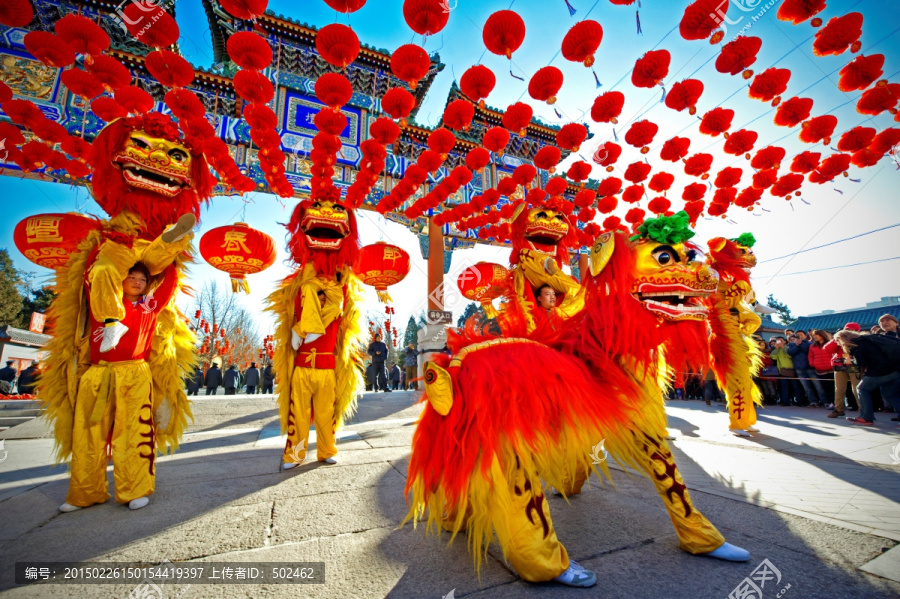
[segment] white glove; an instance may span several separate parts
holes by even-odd
[[[547,273],[551,275],[555,275],[559,269],[554,258],[548,257],[544,263],[544,267]]]
[[[291,342],[293,350],[298,350],[303,341],[303,338],[299,336],[296,332],[292,330],[292,337]]]
[[[318,338],[322,336],[322,334],[311,333],[306,336],[304,343],[310,343],[314,341]]]

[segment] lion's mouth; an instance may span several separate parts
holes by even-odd
[[[120,170],[126,182],[131,186],[148,190],[171,197],[175,196],[185,189],[190,187],[189,179],[133,162],[127,159],[119,159],[115,163]]]
[[[317,217],[307,217],[303,223],[302,228],[307,238],[308,245],[313,248],[322,249],[339,249],[342,242],[349,233],[349,226],[345,221],[339,220],[324,219]]]
[[[690,287],[682,284],[660,285],[654,285],[644,284],[634,294],[636,298],[644,304],[647,309],[661,314],[671,319],[694,319],[699,320],[706,319],[709,311],[702,301],[711,294],[711,292]]]

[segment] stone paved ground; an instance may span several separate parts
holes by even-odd
[[[158,459],[157,492],[148,507],[135,513],[111,502],[71,514],[58,513],[68,485],[64,467],[52,467],[52,443],[41,420],[8,430],[0,460],[0,588],[12,597],[128,597],[134,585],[14,586],[13,567],[16,561],[135,561],[326,562],[326,585],[164,585],[164,597],[326,597],[395,598],[494,597],[727,597],[766,558],[781,576],[766,583],[762,597],[900,597],[900,525],[900,465],[893,465],[892,452],[900,453],[900,429],[881,414],[875,427],[863,428],[825,418],[825,410],[774,407],[761,412],[760,433],[748,440],[729,435],[725,410],[698,402],[672,402],[667,409],[676,458],[697,505],[730,541],[752,551],[750,563],[734,564],[683,554],[659,499],[648,480],[613,469],[614,486],[593,481],[590,489],[571,501],[549,498],[556,529],[573,557],[598,572],[599,584],[590,591],[520,582],[493,548],[477,578],[463,537],[448,548],[446,535],[426,535],[422,528],[398,527],[406,512],[403,488],[417,407],[413,393],[366,394],[357,417],[347,424],[339,440],[340,464],[333,466],[311,463],[287,472],[279,472],[281,444],[273,400],[267,396],[202,399],[195,404],[196,419],[177,454]]]

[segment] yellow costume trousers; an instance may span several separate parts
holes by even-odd
[[[177,256],[189,248],[192,236],[187,235],[175,243],[164,243],[160,237],[151,242],[139,240],[131,247],[109,240],[103,241],[99,248],[96,260],[91,267],[88,279],[90,286],[90,303],[92,314],[100,324],[109,319],[120,320],[125,319],[125,311],[122,302],[122,284],[128,274],[128,270],[138,262],[143,263],[154,277],[171,265]]]
[[[291,384],[291,403],[288,419],[288,437],[285,448],[283,461],[287,463],[303,461],[306,456],[311,416],[314,420],[316,432],[317,460],[322,461],[338,454],[335,439],[336,416],[335,412],[336,390],[335,370],[331,369],[322,369],[295,367]]]
[[[155,429],[152,413],[152,380],[149,365],[141,360],[92,365],[80,380],[75,406],[70,485],[66,501],[71,505],[83,507],[105,502],[109,497],[107,473],[107,446],[110,445],[113,463],[116,501],[122,503],[153,494],[155,487]]]
[[[542,488],[532,486],[521,467],[517,467],[512,480],[494,481],[495,485],[508,485],[510,502],[507,506],[503,493],[492,493],[491,511],[494,515],[494,530],[509,562],[523,579],[533,582],[549,581],[563,573],[569,566],[570,561],[567,551],[556,535]]]

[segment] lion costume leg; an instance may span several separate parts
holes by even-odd
[[[116,502],[123,503],[153,494],[155,487],[155,435],[151,407],[152,378],[146,361],[93,365],[81,379],[75,409],[72,467],[69,490],[66,501],[70,505],[82,507],[105,502],[109,497],[106,469],[107,461],[107,445],[111,445],[114,470]]]
[[[567,551],[556,535],[542,488],[533,486],[522,467],[518,463],[511,479],[494,480],[494,487],[507,486],[509,501],[507,505],[504,494],[496,493],[491,495],[491,511],[496,515],[494,519],[495,533],[507,559],[523,579],[533,582],[550,581],[567,570],[570,562]],[[492,468],[491,473],[499,473],[499,469]]]
[[[284,463],[301,463],[306,456],[311,419],[315,422],[316,431],[317,459],[322,461],[337,454],[335,439],[335,392],[336,384],[334,370],[296,367],[294,370],[291,385],[291,404],[288,419],[288,435],[283,458]]]

